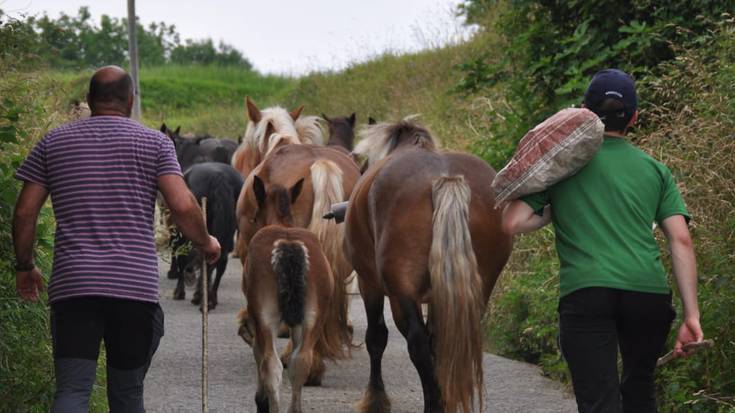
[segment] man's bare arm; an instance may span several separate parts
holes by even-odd
[[[177,226],[184,236],[197,246],[201,248],[207,256],[207,261],[211,262],[216,261],[220,253],[220,248],[219,244],[215,238],[209,235],[199,206],[194,196],[188,188],[182,178],[177,175],[163,175],[158,178],[158,183],[159,189],[163,195],[170,210]]]
[[[39,213],[48,196],[48,192],[46,188],[39,184],[31,182],[25,182],[22,189],[15,207],[12,225],[13,240],[16,257],[16,261],[20,267],[26,267],[33,264],[33,250],[36,233],[36,226]]]
[[[510,235],[521,233],[531,232],[541,228],[546,225],[551,221],[551,213],[550,206],[546,206],[542,216],[537,215],[529,205],[519,199],[511,202],[504,208],[502,228],[504,232]]]
[[[679,331],[675,346],[675,352],[679,355],[683,355],[682,345],[692,342],[699,342],[703,340],[703,334],[700,324],[700,315],[697,297],[697,283],[696,260],[691,238],[685,218],[680,215],[674,215],[662,221],[661,226],[670,246],[672,261],[672,265],[684,311],[684,321]]]

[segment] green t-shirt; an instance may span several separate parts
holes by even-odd
[[[652,293],[669,293],[669,288],[659,249],[653,234],[653,224],[674,215],[683,215],[688,221],[689,215],[669,169],[622,138],[605,137],[602,147],[590,162],[576,174],[542,192],[521,198],[537,212],[541,213],[545,205],[550,204],[556,236],[556,247],[560,262],[560,295],[564,296],[578,289],[589,287],[605,287]]]

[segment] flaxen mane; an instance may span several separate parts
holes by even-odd
[[[314,116],[304,116],[300,117],[294,122],[288,112],[283,107],[274,107],[261,110],[262,118],[257,124],[249,122],[244,136],[243,143],[255,148],[260,149],[262,153],[267,153],[282,140],[287,140],[292,143],[323,145],[323,133],[318,122],[318,117]],[[265,136],[269,126],[272,127],[272,134]],[[277,138],[272,135],[281,135]]]
[[[384,122],[373,125],[369,125],[361,129],[358,133],[360,140],[353,152],[359,155],[366,156],[370,165],[384,158],[399,146],[406,145],[410,145],[436,151],[437,147],[435,140],[430,131],[412,120],[418,115],[412,115],[396,123],[388,123]]]

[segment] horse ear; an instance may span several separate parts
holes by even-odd
[[[377,124],[377,122],[374,118],[370,117],[368,119],[368,123],[369,125],[373,125]]]
[[[166,122],[162,123],[162,124],[160,128],[160,132],[165,133],[166,133],[168,128],[167,127],[165,123]]]
[[[263,207],[266,197],[265,187],[263,182],[257,175],[253,175],[253,189],[259,208]]]
[[[247,113],[248,117],[252,122],[257,123],[263,118],[261,112],[252,100],[247,95],[246,100]]]
[[[302,112],[304,108],[303,104],[296,109],[291,112],[290,113],[291,118],[295,121],[298,119]]]
[[[304,178],[302,178],[293,186],[292,186],[290,191],[291,195],[291,204],[295,203],[296,200],[300,194],[303,186]]]
[[[356,120],[356,114],[357,113],[353,112],[348,119],[349,122],[352,127],[354,127]]]
[[[331,121],[326,114],[322,113],[321,116],[323,119],[330,123],[331,123]]]
[[[181,126],[178,126],[174,132],[175,133],[173,134],[178,136],[180,131]]]

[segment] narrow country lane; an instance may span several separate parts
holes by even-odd
[[[162,304],[165,314],[165,335],[155,356],[146,381],[145,401],[148,412],[201,412],[201,315],[197,308],[189,302],[193,289],[187,289],[187,301],[175,301],[171,299],[175,281],[166,278],[168,263],[160,262]],[[219,293],[219,305],[209,316],[209,410],[213,413],[240,412],[255,412],[254,396],[256,387],[256,375],[252,351],[236,333],[235,317],[244,300],[240,290],[241,266],[238,259],[230,259],[228,270],[223,278]],[[537,367],[486,353],[484,358],[486,411],[499,413],[532,412],[572,412],[577,409],[574,400],[556,383],[541,376]],[[306,387],[303,396],[304,411],[332,413],[352,412],[354,402],[360,398],[367,382],[369,361],[366,350],[362,346],[353,352],[352,359],[329,364],[322,387]],[[408,355],[404,339],[396,329],[386,304],[386,319],[390,330],[389,341],[383,361],[384,379],[394,412],[419,412],[423,409],[420,381]],[[355,326],[356,340],[363,341],[366,325],[364,311],[359,296],[354,296],[351,307],[351,317]],[[282,408],[286,408],[290,399],[290,386],[285,375],[282,385]],[[280,349],[285,345],[285,340],[280,340]]]

